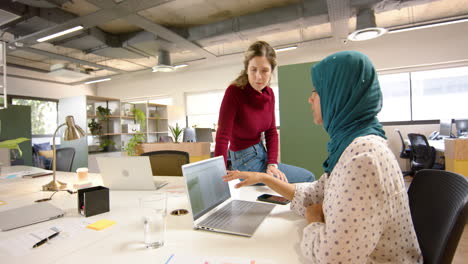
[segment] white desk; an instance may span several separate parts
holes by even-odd
[[[13,256],[0,248],[1,263],[110,263],[165,263],[171,254],[194,256],[220,256],[246,258],[260,260],[268,260],[272,263],[304,263],[304,259],[300,256],[299,243],[306,221],[289,210],[289,206],[277,205],[251,238],[197,230],[192,229],[192,215],[178,216],[168,215],[165,245],[158,249],[146,249],[143,244],[143,233],[141,219],[138,208],[138,198],[147,195],[151,195],[152,191],[110,191],[110,212],[86,218],[77,213],[77,195],[61,192],[54,195],[52,203],[66,211],[65,217],[5,232],[0,232],[0,241],[15,237],[25,233],[79,220],[86,220],[93,222],[102,219],[115,220],[117,224],[101,231],[95,231],[83,227],[74,237],[63,238],[59,236],[51,240],[50,244],[46,244],[31,250],[24,256]],[[8,204],[0,206],[1,211],[33,203],[34,200],[50,196],[52,192],[40,192],[41,186],[51,180],[50,176],[31,179],[16,179],[0,181],[0,199]],[[269,188],[260,186],[242,188],[233,192],[233,196],[248,200],[255,200],[260,193],[273,193]],[[189,208],[186,194],[169,193],[168,204],[168,213],[174,209]],[[171,183],[157,192],[167,192],[172,188],[183,186],[182,177],[164,177]],[[70,182],[76,177],[71,173],[59,173],[57,179]],[[102,184],[99,174],[91,174],[94,183]]]

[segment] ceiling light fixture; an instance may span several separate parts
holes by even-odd
[[[175,65],[174,67],[175,69],[187,67],[189,65],[185,64],[178,64],[180,65]]]
[[[152,72],[171,72],[175,70],[175,67],[171,66],[169,52],[164,50],[160,50],[158,54],[158,63],[156,66],[152,67]]]
[[[288,46],[290,47],[276,48],[275,51],[278,52],[287,51],[296,49],[299,47],[295,46]]]
[[[108,81],[112,79],[110,78],[103,78],[105,79],[100,79],[91,81],[85,82],[85,84],[89,84],[101,82]]]
[[[348,39],[352,41],[362,41],[372,39],[381,36],[387,32],[387,30],[376,26],[374,10],[368,8],[359,11],[357,15],[356,22],[356,30],[350,34],[349,33]]]
[[[71,33],[79,30],[83,29],[83,26],[80,25],[57,33],[55,33],[45,37],[37,39],[37,42],[43,42],[57,37]]]
[[[424,24],[407,27],[404,28],[392,29],[388,32],[390,33],[396,33],[414,30],[428,28],[446,25],[454,24],[468,21],[468,18],[465,18],[461,19],[448,21],[444,21],[427,24]]]

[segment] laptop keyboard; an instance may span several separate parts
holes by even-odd
[[[219,210],[214,213],[209,217],[201,222],[199,225],[201,226],[205,226],[218,229],[225,229],[229,227],[231,223],[236,221],[236,219],[241,217],[258,204],[256,203],[240,200],[233,200]]]

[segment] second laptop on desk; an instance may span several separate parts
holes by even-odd
[[[104,186],[112,190],[157,190],[168,184],[167,182],[156,180],[153,178],[149,157],[145,156],[140,156],[136,157],[96,157]]]

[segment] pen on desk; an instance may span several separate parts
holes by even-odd
[[[61,232],[57,232],[48,237],[44,239],[43,239],[35,244],[33,247],[34,248],[38,247],[42,245],[48,241],[49,240],[58,235]]]
[[[165,264],[168,264],[174,256],[174,254],[173,254],[166,260]]]

